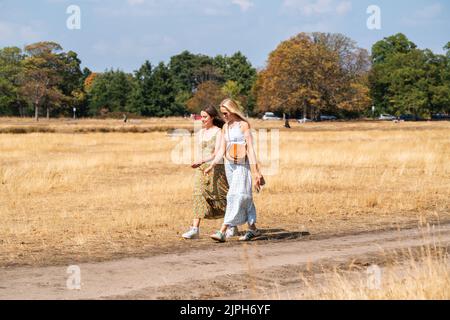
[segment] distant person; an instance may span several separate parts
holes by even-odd
[[[211,238],[219,242],[226,242],[226,233],[229,228],[235,226],[239,226],[247,223],[249,228],[245,235],[239,238],[240,241],[249,241],[260,235],[260,231],[256,227],[256,209],[253,201],[252,192],[252,182],[251,167],[253,167],[255,174],[255,187],[258,192],[265,183],[258,164],[253,146],[253,138],[250,129],[250,124],[240,109],[239,105],[233,99],[226,99],[221,103],[220,108],[226,122],[224,126],[220,144],[220,148],[215,158],[209,167],[205,171],[205,175],[210,174],[218,164],[222,162],[225,155],[225,170],[229,186],[224,222],[220,230],[213,234]]]
[[[125,114],[123,114],[123,122],[126,123],[127,123],[128,119],[127,115]]]
[[[289,128],[290,129],[291,127],[289,123],[289,115],[287,114],[284,115],[285,120],[285,124],[284,126],[285,128]]]
[[[208,107],[201,112],[202,130],[197,133],[197,140],[201,145],[202,155],[202,159],[195,163],[190,167],[196,169],[195,174],[193,201],[193,208],[194,220],[190,230],[181,236],[185,239],[198,239],[200,235],[200,224],[202,219],[220,219],[224,217],[226,205],[226,198],[228,190],[228,185],[225,172],[224,165],[217,165],[209,176],[205,176],[203,172],[209,165],[208,163],[215,158],[220,148],[220,144],[222,140],[222,129],[224,122],[219,116],[219,114],[214,107]],[[226,236],[229,238],[233,236],[237,235],[237,228],[230,228]]]

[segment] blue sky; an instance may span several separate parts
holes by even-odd
[[[450,39],[450,1],[445,0],[255,0],[40,0],[0,0],[0,47],[11,46],[22,46],[38,41],[49,40],[59,42],[64,49],[77,51],[85,66],[100,72],[108,68],[117,68],[130,72],[137,69],[146,59],[154,63],[167,60],[184,50],[211,55],[224,54],[230,55],[237,51],[243,52],[256,67],[264,67],[268,55],[281,42],[302,31],[340,32],[357,41],[359,46],[370,49],[373,43],[387,36],[400,32],[404,33],[421,48],[428,48],[439,53],[443,52],[442,48]],[[77,5],[81,10],[81,30],[69,30],[65,24],[69,16],[66,12],[68,5]],[[369,16],[366,11],[369,5],[378,5],[381,10],[381,30],[369,30],[365,24]]]

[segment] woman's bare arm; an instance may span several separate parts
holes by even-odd
[[[199,131],[195,134],[195,138],[194,140],[195,142],[202,141],[202,137],[203,135],[204,129],[203,129]],[[204,163],[203,159],[199,159],[201,160],[197,160],[193,163],[192,163],[191,167],[195,169],[199,167]]]
[[[260,173],[260,168],[254,148],[253,141],[253,136],[251,132],[249,124],[245,122],[242,122],[241,127],[245,137],[247,146],[247,153],[250,163],[251,167],[254,171],[256,174],[256,178],[261,178],[262,176],[261,171]]]

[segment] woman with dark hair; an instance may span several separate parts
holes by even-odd
[[[198,239],[200,234],[199,229],[201,219],[219,219],[224,217],[225,213],[227,199],[228,185],[225,172],[224,165],[220,164],[214,168],[213,173],[206,177],[202,172],[209,166],[209,162],[215,158],[220,148],[222,139],[222,128],[225,122],[221,119],[215,107],[208,107],[201,112],[202,129],[197,133],[196,140],[201,146],[202,159],[194,163],[191,167],[195,169],[195,178],[193,200],[193,209],[194,217],[193,224],[188,232],[185,233],[181,236],[186,239]],[[237,235],[237,228],[230,228],[226,235],[228,238]]]

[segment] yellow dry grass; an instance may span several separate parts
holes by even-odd
[[[430,246],[422,247],[417,257],[410,250],[408,260],[400,259],[378,270],[376,275],[371,271],[360,272],[337,270],[326,276],[322,286],[317,287],[311,282],[303,278],[307,288],[300,299],[341,300],[450,300],[450,260],[446,250]]]
[[[65,120],[54,120],[50,122],[41,121],[40,125],[53,127],[56,133],[0,134],[0,266],[20,264],[48,264],[111,258],[129,255],[144,255],[172,248],[183,250],[195,246],[209,245],[209,239],[187,244],[178,238],[186,230],[192,218],[192,202],[193,170],[187,165],[177,165],[171,161],[171,152],[179,141],[168,136],[165,132],[131,133],[118,132],[74,134],[70,122]],[[302,231],[307,228],[313,235],[359,231],[379,228],[426,219],[446,219],[450,217],[450,123],[330,123],[299,125],[294,123],[292,131],[280,130],[280,167],[277,175],[267,177],[268,184],[261,195],[255,195],[260,227]],[[133,124],[149,128],[193,128],[190,120],[178,119],[158,120],[152,119]],[[83,120],[74,126],[89,128],[96,126],[107,128],[117,126],[117,121]],[[27,127],[33,125],[29,120],[8,119],[0,121],[0,128],[15,126]],[[207,235],[220,225],[220,221],[205,221],[202,227],[202,234]],[[281,124],[253,121],[254,128],[276,128]]]

